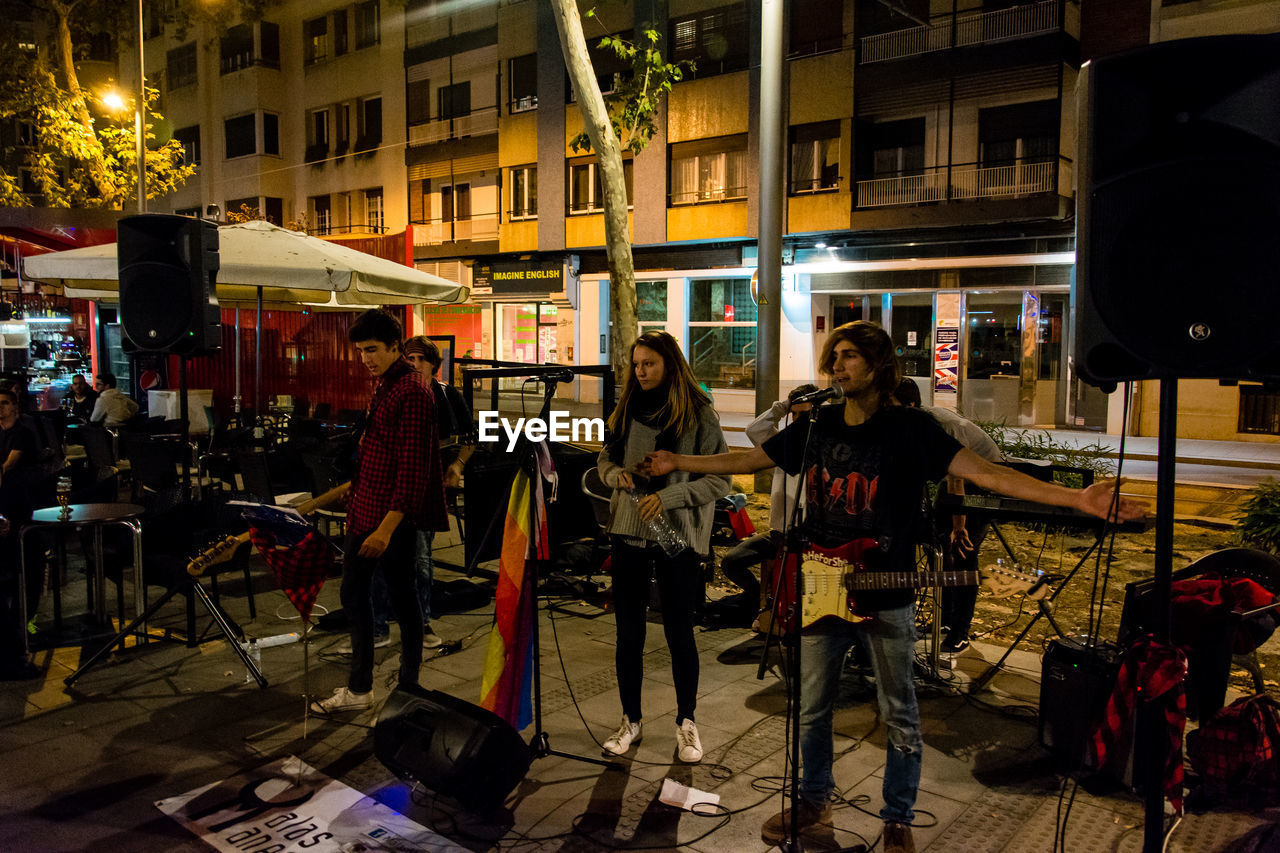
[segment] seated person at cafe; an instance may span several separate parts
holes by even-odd
[[[93,423],[103,423],[106,427],[119,426],[132,418],[138,411],[138,404],[117,388],[117,379],[112,373],[101,373],[96,376],[94,387],[99,395],[93,407],[89,420]]]
[[[23,679],[36,674],[30,666],[23,650],[21,610],[18,602],[19,528],[31,518],[33,488],[38,471],[37,460],[38,442],[36,436],[21,420],[18,410],[18,395],[12,388],[0,389],[0,517],[7,519],[4,532],[0,532],[0,680]],[[43,568],[39,561],[41,548],[37,537],[27,537],[28,603],[38,599],[39,588],[31,585],[42,576]]]
[[[71,416],[81,422],[89,422],[99,395],[89,384],[83,374],[75,374],[72,378],[68,397],[70,401],[69,409]]]

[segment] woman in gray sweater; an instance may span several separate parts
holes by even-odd
[[[674,337],[664,332],[650,331],[640,336],[631,349],[632,370],[609,422],[609,435],[597,462],[602,481],[613,489],[609,527],[612,543],[613,594],[617,632],[616,665],[623,715],[620,728],[603,743],[607,753],[622,755],[641,739],[641,689],[649,579],[655,576],[660,593],[664,633],[670,650],[677,700],[677,755],[682,762],[697,763],[703,753],[694,718],[699,670],[692,617],[703,593],[700,570],[703,555],[709,553],[714,501],[730,492],[731,478],[720,475],[689,475],[680,471],[645,482],[634,475],[634,466],[654,449],[697,455],[724,453],[727,448],[712,401],[700,388]],[[654,542],[646,522],[663,515],[689,547],[670,557]],[[637,504],[625,491],[639,488],[644,493]]]

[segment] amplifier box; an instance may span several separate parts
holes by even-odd
[[[1043,657],[1040,699],[1039,734],[1041,743],[1063,762],[1067,770],[1090,769],[1089,741],[1098,723],[1102,720],[1107,701],[1114,687],[1120,661],[1119,648],[1113,644],[1103,641],[1091,641],[1085,637],[1065,637],[1051,640]]]

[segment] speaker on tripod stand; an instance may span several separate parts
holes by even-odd
[[[1280,315],[1280,141],[1280,35],[1201,38],[1162,43],[1089,63],[1082,73],[1080,125],[1075,361],[1080,376],[1093,384],[1113,388],[1117,382],[1164,376],[1280,380],[1280,336],[1275,335],[1275,318]]]
[[[121,323],[125,337],[136,351],[167,352],[185,356],[212,354],[221,348],[221,314],[214,286],[220,264],[218,230],[214,223],[178,215],[142,214],[121,219],[118,224],[117,256]]]

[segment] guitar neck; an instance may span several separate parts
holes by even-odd
[[[924,588],[979,585],[982,581],[981,573],[976,570],[946,570],[942,571],[859,571],[849,572],[845,578],[846,585],[853,591],[885,590],[892,589],[917,589]]]
[[[229,559],[243,543],[250,542],[250,535],[247,531],[240,534],[227,537],[189,562],[187,568],[188,574],[198,578],[211,566]],[[346,495],[350,487],[349,481],[295,507],[297,512],[303,516],[340,500]]]

